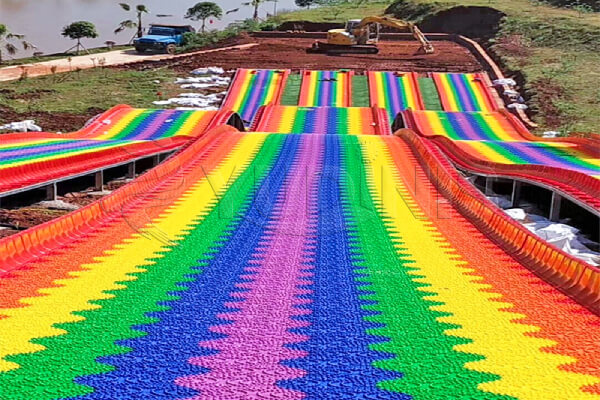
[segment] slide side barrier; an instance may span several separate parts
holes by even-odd
[[[70,242],[76,237],[98,227],[111,215],[123,212],[141,201],[166,180],[176,175],[187,163],[200,157],[209,150],[211,141],[218,140],[219,135],[224,132],[238,132],[235,128],[228,126],[221,126],[197,139],[190,141],[173,156],[161,164],[143,174],[135,180],[111,193],[105,197],[75,211],[37,226],[0,240],[0,276],[5,274],[32,260],[37,257],[46,255],[58,247]]]
[[[496,174],[501,175],[509,175],[516,178],[522,178],[541,183],[559,189],[593,208],[600,209],[600,199],[598,195],[600,191],[600,180],[580,172],[556,167],[530,164],[504,164],[480,159],[457,146],[454,142],[445,137],[435,136],[427,139],[432,141],[456,164],[465,168],[490,175]]]
[[[600,158],[600,140],[593,137],[586,138],[580,137],[568,137],[546,138],[542,138],[531,134],[520,119],[505,109],[498,110],[499,111],[523,138],[530,141],[539,142],[556,142],[569,143],[579,145],[579,149],[584,151],[593,156]]]
[[[459,148],[452,140],[440,135],[426,136],[426,140],[431,140],[441,147],[447,155],[460,165],[484,169],[488,173],[498,173],[516,175],[550,185],[571,195],[584,203],[596,208],[600,208],[600,200],[597,195],[600,191],[600,180],[591,177],[582,173],[561,168],[540,165],[514,164],[501,164],[482,160]],[[410,112],[403,112],[397,116],[392,129],[398,129],[401,120],[404,125],[420,136],[421,127]],[[505,113],[508,117],[520,124],[519,120],[511,114]],[[571,138],[578,141],[585,141],[590,139]]]
[[[508,216],[486,198],[456,171],[436,146],[409,129],[402,129],[394,133],[408,143],[431,181],[452,204],[481,231],[520,263],[554,286],[558,288],[596,314],[600,315],[600,270],[568,254],[538,237]]]

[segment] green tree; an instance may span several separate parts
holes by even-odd
[[[220,6],[213,2],[201,2],[196,4],[192,7],[188,9],[185,18],[197,21],[202,20],[201,32],[205,32],[205,22],[207,18],[214,17],[219,19],[223,16],[223,11]]]
[[[126,29],[137,29],[137,37],[139,38],[143,36],[143,28],[142,19],[144,13],[149,13],[148,8],[144,5],[139,5],[135,6],[136,20],[129,19],[121,22],[114,32],[116,34]],[[128,12],[131,11],[131,5],[124,3],[119,3],[119,6],[124,10]]]
[[[81,39],[86,38],[94,38],[99,37],[94,24],[90,22],[86,21],[77,21],[63,28],[62,35],[69,38],[73,40],[77,40],[77,44],[68,50],[66,51],[68,52],[75,48],[78,56],[80,48],[82,48],[87,51],[87,50],[81,43]]]
[[[28,50],[36,47],[25,39],[26,36],[10,32],[6,25],[0,23],[0,64],[2,63],[3,59],[2,51],[4,50],[10,55],[15,55],[18,49],[17,45],[12,42],[18,41],[23,50]]]

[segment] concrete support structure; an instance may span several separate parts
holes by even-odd
[[[157,166],[160,162],[160,155],[155,155],[151,157],[152,163],[152,167],[153,167]]]
[[[521,194],[521,190],[522,182],[515,180],[513,180],[513,184],[511,196],[511,205],[513,208],[518,207],[520,200]]]
[[[493,195],[493,186],[494,178],[492,177],[486,176],[485,179],[485,194],[488,195]]]
[[[551,204],[550,208],[549,219],[554,222],[558,221],[560,217],[560,211],[562,198],[558,193],[554,192],[552,192]]]
[[[95,190],[99,191],[103,191],[104,187],[104,175],[103,170],[99,170],[101,171],[98,171],[94,174],[95,178],[95,182],[94,186]]]
[[[130,179],[134,179],[136,174],[136,163],[135,161],[133,162],[128,164],[128,171],[126,177],[126,178]]]
[[[46,186],[46,200],[53,201],[57,199],[57,184],[55,183],[53,183]]]

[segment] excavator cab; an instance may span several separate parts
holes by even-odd
[[[421,44],[422,48],[426,54],[430,54],[434,52],[433,47],[422,32],[413,24],[408,22],[387,17],[374,17],[366,17],[361,20],[356,19],[348,20],[343,29],[332,29],[327,32],[327,42],[317,42],[313,43],[312,47],[305,50],[309,53],[342,54],[348,53],[367,54],[378,54],[377,44],[379,37],[380,25],[389,26],[404,31],[410,31],[413,35]]]
[[[360,19],[351,19],[346,22],[345,28],[346,32],[351,33],[353,33],[356,28],[360,25],[361,21]]]

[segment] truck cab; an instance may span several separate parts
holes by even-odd
[[[176,50],[176,47],[182,45],[184,33],[191,32],[195,32],[194,28],[188,25],[186,26],[173,25],[151,24],[147,34],[140,38],[134,39],[134,45],[137,52],[142,53],[148,51],[162,52],[165,53],[174,54]]]

